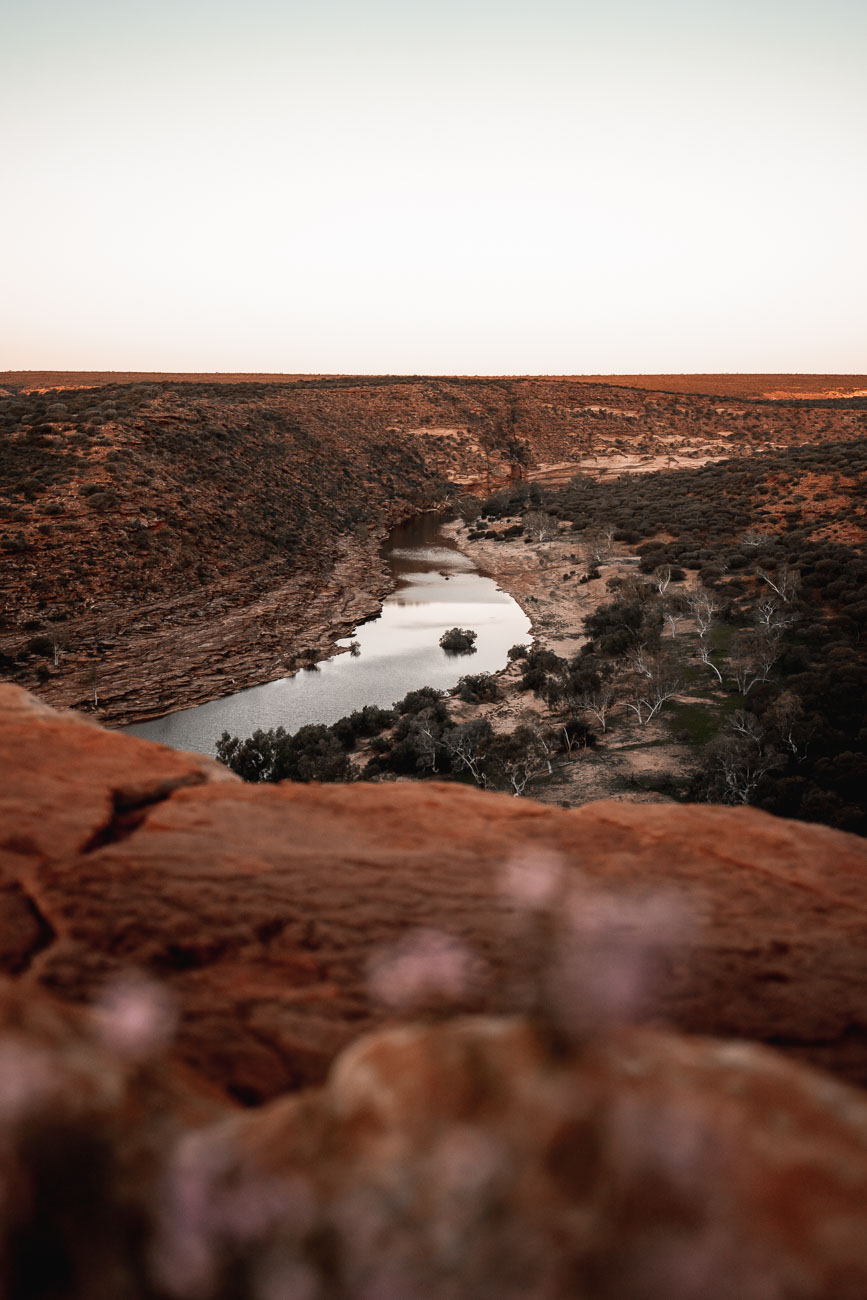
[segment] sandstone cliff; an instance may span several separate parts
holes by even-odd
[[[203,1077],[241,1100],[258,1101],[322,1077],[337,1051],[384,1016],[367,995],[371,964],[414,927],[447,933],[477,955],[487,974],[465,992],[469,1006],[513,1012],[571,936],[563,919],[602,894],[629,905],[620,927],[641,936],[651,923],[676,930],[673,950],[659,958],[655,1013],[679,1029],[762,1040],[863,1084],[867,1079],[864,991],[867,968],[867,842],[819,826],[785,822],[747,808],[599,803],[565,811],[452,785],[247,786],[214,762],[105,731],[75,714],[56,713],[13,686],[0,686],[0,841],[4,906],[0,937],[0,968],[27,985],[50,990],[67,1001],[85,1004],[107,979],[132,968],[160,977],[183,1010],[175,1054]],[[508,883],[515,866],[555,872],[546,933],[526,932],[527,912]]]

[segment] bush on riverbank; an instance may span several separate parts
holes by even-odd
[[[290,735],[282,728],[256,731],[244,740],[224,732],[217,746],[218,758],[248,782],[301,781],[346,782],[362,777],[368,780],[392,779],[397,776],[472,781],[481,788],[506,790],[518,796],[539,779],[552,773],[555,755],[563,749],[563,735],[540,726],[522,724],[509,733],[495,733],[487,718],[458,724],[450,717],[444,695],[430,686],[409,693],[389,711],[370,706],[330,725],[309,725]],[[489,674],[463,678],[455,692],[471,690],[479,698],[495,698],[497,684]],[[361,770],[350,762],[349,755],[359,738],[367,740],[370,757]]]
[[[259,729],[243,741],[224,731],[217,745],[217,757],[245,780],[253,782],[291,780],[305,783],[315,780],[330,782],[352,779],[347,749],[343,746],[332,728],[318,723],[301,727],[295,734],[289,734],[281,727],[267,731]]]

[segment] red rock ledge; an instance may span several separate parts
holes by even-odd
[[[450,784],[248,787],[213,761],[108,732],[78,715],[52,711],[16,687],[0,686],[0,968],[26,992],[41,988],[66,1003],[84,1004],[125,970],[143,970],[161,981],[180,1012],[173,1060],[210,1089],[251,1104],[321,1079],[344,1045],[389,1017],[368,996],[371,963],[418,926],[444,933],[470,950],[484,966],[484,979],[466,981],[460,995],[473,1009],[505,1011],[558,1000],[552,972],[569,984],[578,1022],[620,1012],[642,992],[645,966],[661,977],[652,1010],[657,1019],[683,1031],[764,1041],[860,1084],[867,1081],[867,842],[823,827],[779,820],[751,809],[602,802],[567,811]],[[645,964],[658,928],[675,942]],[[600,890],[611,936],[612,945],[599,940]],[[577,973],[568,963],[578,950],[594,959]],[[537,886],[549,892],[543,907],[532,896]],[[504,892],[504,871],[511,862],[511,894]]]

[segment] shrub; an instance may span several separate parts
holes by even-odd
[[[499,696],[499,691],[496,679],[489,672],[462,676],[454,691],[460,699],[468,703],[477,703],[496,700]]]
[[[87,500],[87,504],[92,508],[98,510],[106,510],[115,508],[118,504],[118,496],[114,491],[109,490],[89,494]]]
[[[287,779],[303,782],[316,781],[340,781],[350,779],[351,773],[346,751],[328,727],[321,724],[309,724],[288,735],[282,727],[266,731],[258,730],[243,741],[224,732],[217,744],[217,757],[246,781],[263,781],[276,782]]]
[[[455,627],[444,632],[439,641],[441,648],[450,654],[468,654],[475,653],[476,647],[477,634],[474,630]]]
[[[422,687],[408,693],[403,699],[395,703],[395,712],[402,717],[408,714],[416,714],[425,709],[433,707],[441,700],[442,693],[434,687]]]

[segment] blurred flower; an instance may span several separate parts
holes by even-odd
[[[245,1163],[229,1132],[225,1129],[188,1134],[179,1144],[167,1171],[158,1230],[152,1250],[152,1262],[156,1279],[169,1294],[191,1300],[211,1295],[224,1264],[261,1246],[275,1230],[283,1237],[300,1239],[310,1230],[314,1217],[313,1193],[302,1177],[275,1177]],[[307,1300],[310,1288],[297,1290],[298,1300]],[[272,1284],[262,1277],[263,1294],[278,1294],[266,1288]],[[290,1290],[282,1293],[286,1300],[296,1300],[296,1293]],[[293,1262],[291,1253],[281,1261],[287,1267]],[[301,1288],[301,1270],[293,1275]]]
[[[532,911],[542,910],[552,905],[560,889],[563,876],[563,863],[559,855],[543,850],[533,852],[526,851],[515,855],[507,861],[503,869],[501,887],[504,897],[520,908]]]
[[[160,985],[137,973],[130,973],[110,983],[101,992],[94,1005],[94,1017],[98,1033],[104,1044],[118,1056],[129,1061],[141,1061],[162,1051],[168,1044],[174,1032],[176,1015],[167,991]]]
[[[571,893],[565,903],[545,983],[560,1027],[578,1036],[641,1018],[658,997],[667,962],[673,950],[684,942],[690,928],[690,918],[681,897],[670,894],[651,894],[630,899],[603,893],[582,890]]]
[[[439,930],[420,928],[409,932],[395,943],[374,955],[369,966],[368,985],[372,998],[391,1009],[411,1009],[433,1004],[462,1002],[484,982],[484,967],[480,959],[461,941]]]

